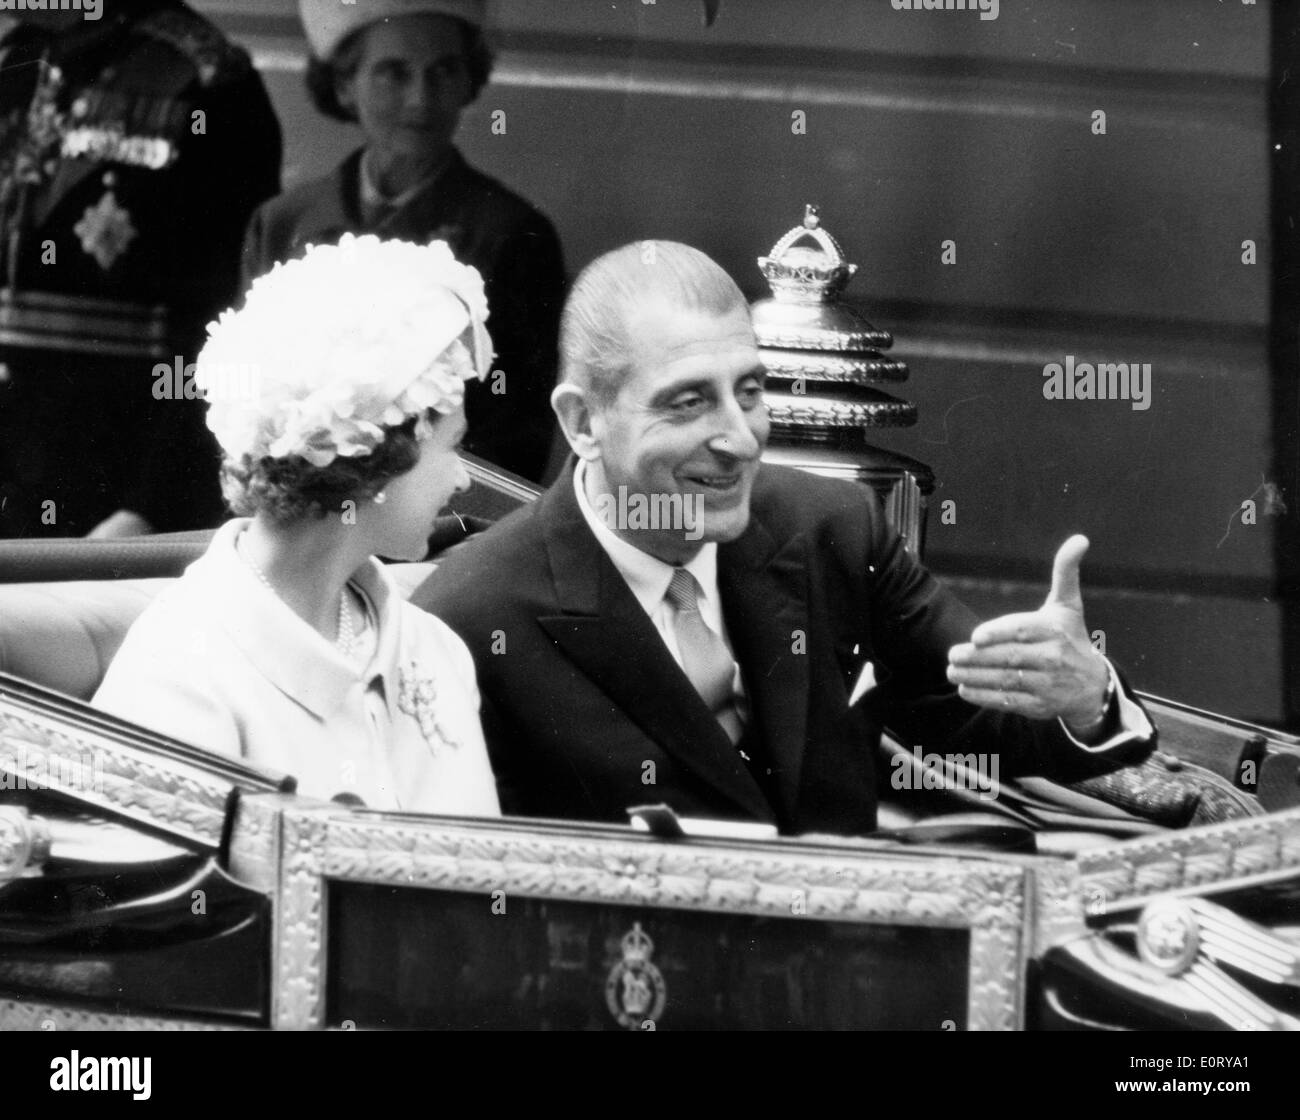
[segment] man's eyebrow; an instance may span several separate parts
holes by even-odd
[[[662,387],[651,396],[650,403],[653,407],[664,404],[681,393],[694,390],[702,392],[712,390],[715,382],[705,374],[700,376],[688,376]],[[751,378],[761,382],[765,380],[767,373],[766,369],[760,362],[750,369],[737,375],[733,384],[737,384]]]
[[[666,402],[684,392],[691,391],[700,391],[710,387],[713,382],[706,376],[688,376],[664,386],[657,390],[651,397],[651,403],[656,404]]]

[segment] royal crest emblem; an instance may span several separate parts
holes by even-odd
[[[653,1029],[663,1012],[667,997],[666,983],[660,971],[650,960],[655,944],[638,923],[621,940],[623,957],[609,972],[605,986],[607,1006],[619,1025],[630,1030]]]

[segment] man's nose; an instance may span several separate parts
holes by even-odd
[[[718,430],[710,441],[710,446],[713,450],[744,460],[757,458],[764,448],[767,431],[766,414],[761,404],[757,409],[747,410],[741,407],[738,401],[733,399],[723,407]]]

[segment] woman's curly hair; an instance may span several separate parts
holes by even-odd
[[[245,454],[238,461],[227,456],[222,465],[222,492],[234,515],[251,516],[260,512],[277,525],[286,525],[310,517],[319,519],[342,510],[344,501],[362,501],[374,497],[393,479],[412,469],[420,458],[415,430],[419,416],[410,416],[400,425],[385,427],[385,439],[367,455],[355,457],[338,456],[325,467],[316,467],[300,456],[254,458]]]
[[[355,123],[357,118],[355,113],[342,104],[337,93],[338,82],[354,77],[360,65],[367,28],[363,27],[346,37],[335,50],[329,60],[323,60],[310,53],[304,82],[313,103],[324,115],[343,122]],[[462,30],[471,89],[472,102],[490,79],[494,58],[481,29],[465,21],[456,19]]]

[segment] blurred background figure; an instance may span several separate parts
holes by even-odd
[[[0,427],[0,536],[116,536],[214,525],[222,510],[215,469],[219,458],[185,367],[192,363],[207,321],[238,293],[240,237],[255,206],[279,190],[281,132],[264,87],[247,54],[179,0],[119,0],[82,11],[22,11],[0,26]]]
[[[466,405],[470,428],[464,449],[534,480],[542,478],[555,431],[548,397],[555,380],[558,321],[565,290],[561,247],[553,224],[525,200],[468,165],[452,142],[462,111],[476,99],[489,78],[493,60],[483,36],[484,0],[300,0],[299,9],[311,51],[306,84],[321,113],[360,125],[365,143],[327,175],[299,185],[258,210],[245,245],[246,280],[251,280],[279,261],[300,255],[308,244],[336,242],[343,232],[366,232],[413,241],[447,240],[459,259],[477,268],[485,279],[497,356],[487,381],[469,386]]]

